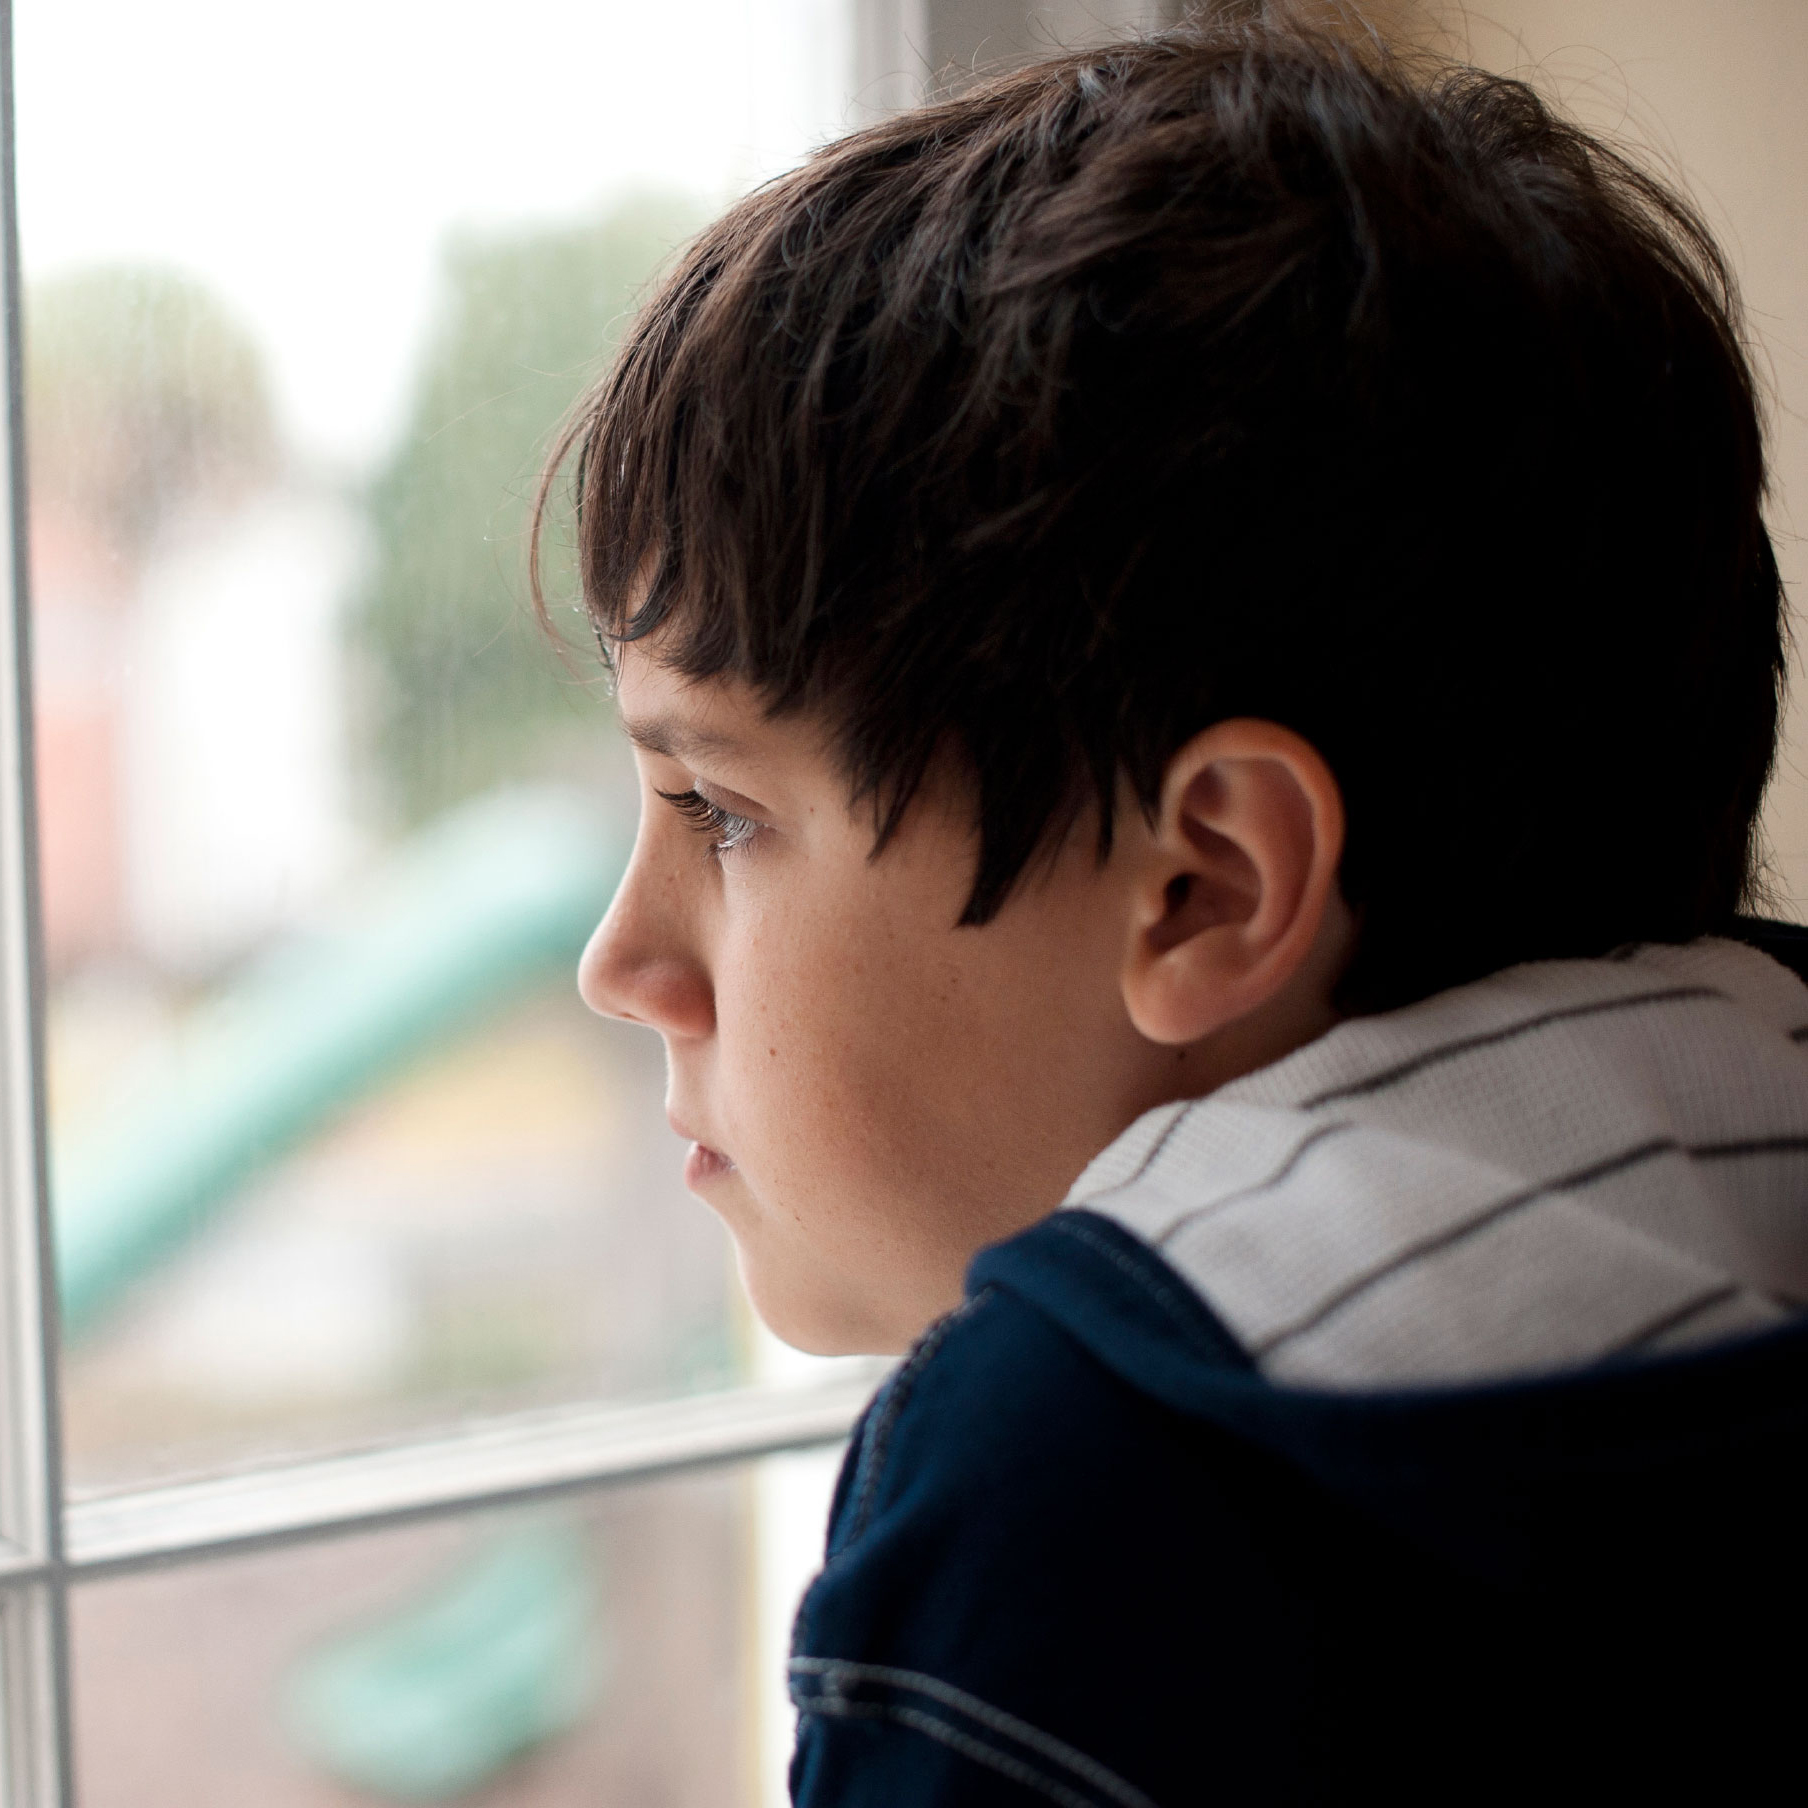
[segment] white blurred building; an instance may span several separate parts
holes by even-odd
[[[148,561],[128,621],[119,689],[123,887],[129,941],[161,967],[199,974],[214,970],[304,914],[343,871],[352,851],[340,616],[358,568],[361,531],[352,508],[329,497],[277,490],[259,495],[226,514],[200,514],[167,538]]]

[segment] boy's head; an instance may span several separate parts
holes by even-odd
[[[662,1029],[673,1061],[673,1116],[734,1168],[695,1156],[694,1177],[735,1227],[756,1298],[781,1330],[825,1347],[893,1346],[954,1292],[971,1250],[1048,1210],[1081,1163],[1141,1110],[1272,1058],[1345,1012],[1391,1008],[1515,962],[1695,936],[1726,924],[1752,881],[1754,817],[1772,759],[1782,658],[1779,579],[1761,517],[1762,433],[1725,268],[1689,208],[1511,83],[1463,70],[1421,75],[1238,10],[1175,35],[1044,64],[845,140],[739,205],[694,245],[573,427],[585,596],[613,653],[649,796],[634,867],[586,962],[592,1001]]]

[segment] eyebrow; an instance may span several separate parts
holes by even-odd
[[[622,715],[619,719],[624,732],[635,745],[657,755],[682,760],[698,755],[734,755],[745,752],[744,744],[733,737],[704,729],[669,716],[635,720]]]

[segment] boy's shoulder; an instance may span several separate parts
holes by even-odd
[[[827,1562],[799,1616],[791,1685],[803,1717],[794,1783],[800,1803],[1179,1802],[1209,1786],[1229,1801],[1311,1799],[1387,1775],[1397,1796],[1507,1731],[1529,1770],[1564,1749],[1624,1765],[1623,1738],[1686,1706],[1693,1726],[1715,1690],[1749,1695],[1740,1720],[1787,1682],[1766,1665],[1758,1621],[1808,1604],[1790,1521],[1808,1466],[1808,1334],[1793,1327],[1698,1355],[1540,1382],[1414,1392],[1336,1394],[1271,1386],[1162,1255],[1109,1218],[1067,1209],[977,1259],[964,1305],[932,1330],[876,1398],[856,1433],[836,1499]]]

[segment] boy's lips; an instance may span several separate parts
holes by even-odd
[[[668,1111],[668,1122],[675,1133],[691,1143],[684,1166],[684,1183],[693,1192],[712,1180],[734,1171],[734,1162],[723,1153],[699,1138],[675,1115]]]
[[[704,1143],[693,1141],[687,1155],[684,1170],[684,1183],[691,1191],[698,1191],[710,1182],[734,1171],[734,1164],[729,1158]]]

